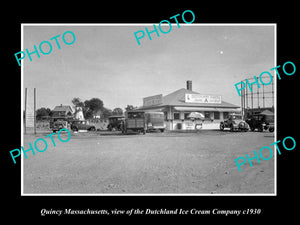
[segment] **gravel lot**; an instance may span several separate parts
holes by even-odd
[[[23,182],[24,194],[102,194],[221,194],[274,193],[274,157],[267,161],[262,160],[259,165],[255,159],[251,168],[248,163],[242,166],[243,171],[239,172],[235,163],[235,158],[247,155],[254,156],[253,151],[269,145],[274,141],[274,134],[270,133],[248,132],[227,132],[202,130],[195,133],[149,133],[145,135],[121,135],[117,133],[100,132],[72,134],[70,141],[65,143],[59,141],[57,135],[53,136],[57,147],[52,146],[51,138],[46,138],[49,148],[44,152],[36,152],[35,157],[28,151],[28,158],[23,160]],[[34,143],[37,138],[43,138],[50,132],[44,132],[36,135],[30,134],[24,135],[24,148],[28,149],[28,142]]]

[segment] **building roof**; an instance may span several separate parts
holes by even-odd
[[[61,106],[57,106],[51,111],[61,112],[65,112],[69,111],[73,112],[72,108],[70,106],[66,105],[59,105]]]
[[[262,115],[265,115],[274,116],[274,113],[269,110],[265,110],[260,113],[258,114]]]
[[[121,118],[126,116],[123,115],[112,115],[107,118]]]
[[[241,107],[224,101],[222,100],[221,104],[209,103],[186,103],[185,100],[185,94],[199,94],[199,93],[194,91],[183,88],[180,89],[171,93],[167,95],[162,97],[162,102],[161,104],[144,107],[140,107],[140,109],[144,109],[157,107],[172,106],[176,106],[195,107],[211,107],[230,108],[239,108]]]

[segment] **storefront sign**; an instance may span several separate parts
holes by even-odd
[[[219,95],[209,95],[193,94],[185,94],[185,102],[188,103],[208,103],[221,104],[221,96]]]
[[[162,94],[159,95],[151,96],[143,98],[143,106],[150,106],[157,105],[162,103]]]

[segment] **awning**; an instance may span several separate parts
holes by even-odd
[[[188,113],[190,114],[186,117],[191,118],[195,118],[204,119],[205,117],[202,113],[196,112],[190,112],[192,113]]]
[[[166,108],[164,107],[160,107],[162,108],[158,108],[146,109],[139,109],[144,111],[147,112],[161,112],[166,111]]]
[[[212,107],[213,108],[203,107],[174,107],[175,110],[180,111],[196,112],[205,111],[217,111],[217,109]]]
[[[212,112],[238,112],[242,111],[240,109],[232,108],[222,108],[210,107],[212,108],[206,107],[174,107],[174,109],[178,111],[195,112],[201,112],[205,111]]]
[[[240,109],[232,108],[215,108],[220,112],[241,112],[241,110]]]

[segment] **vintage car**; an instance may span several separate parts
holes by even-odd
[[[67,128],[68,130],[69,118],[65,117],[61,117],[57,116],[58,117],[52,117],[50,118],[50,122],[49,126],[50,128],[54,133],[58,131],[63,128]]]
[[[108,116],[109,125],[108,123],[107,129],[110,131],[116,130],[118,131],[122,131],[123,129],[124,122],[125,118],[123,115],[114,115],[109,117]]]
[[[67,128],[68,130],[68,125],[67,121],[61,120],[57,120],[55,121],[51,121],[50,124],[50,129],[55,133],[61,129],[63,128]]]
[[[123,128],[122,133],[127,134],[129,130],[130,131],[141,133],[145,134],[147,130],[145,112],[141,110],[133,110],[131,111],[126,111],[125,114],[125,120]]]
[[[271,112],[265,111],[259,114],[255,114],[251,116],[246,120],[250,127],[251,131],[255,131],[256,128],[259,132],[261,132],[265,130],[269,130],[269,132],[273,132],[274,130],[274,114]]]
[[[224,130],[224,128],[230,128],[230,131],[247,131],[249,130],[249,126],[246,121],[243,120],[241,114],[231,114],[228,119],[225,120],[220,123],[220,130]]]
[[[96,129],[94,125],[90,125],[86,122],[88,121],[82,120],[83,121],[79,120],[74,120],[73,122],[72,120],[71,126],[71,130],[75,131],[82,130],[95,131]]]

